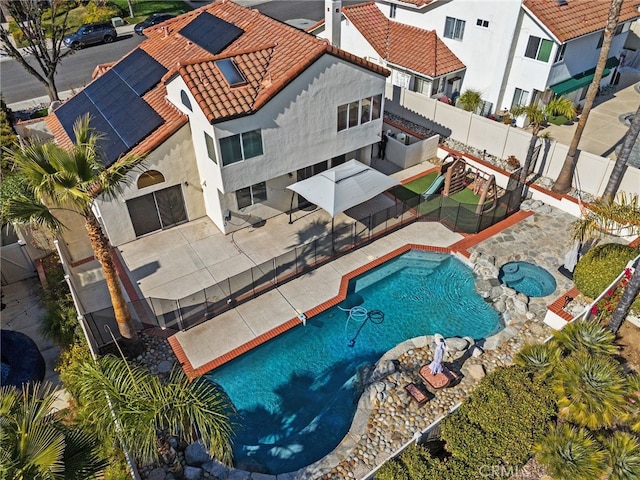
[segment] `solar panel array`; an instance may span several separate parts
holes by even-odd
[[[218,54],[245,32],[242,29],[234,25],[206,12],[202,12],[200,15],[179,31],[180,34],[209,52],[214,55]]]
[[[140,97],[158,83],[167,70],[145,52],[139,48],[56,110],[56,116],[71,139],[75,141],[73,126],[77,118],[88,113],[91,117],[90,126],[104,137],[98,142],[105,159],[105,164],[110,165],[164,122],[162,117]]]

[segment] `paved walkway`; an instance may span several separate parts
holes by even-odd
[[[636,87],[640,86],[640,71],[634,70],[623,70],[615,93],[596,97],[596,103],[591,111],[579,145],[580,149],[603,157],[616,158],[615,149],[621,142],[629,127],[620,120],[621,115],[628,113],[635,113],[640,103],[640,90]],[[577,126],[577,121],[570,125],[550,125],[541,132],[550,134],[552,138],[562,144],[570,145]],[[640,168],[640,158],[635,166]]]

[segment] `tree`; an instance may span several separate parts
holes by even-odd
[[[524,184],[528,175],[533,154],[534,149],[538,139],[538,136],[543,124],[549,115],[562,115],[568,118],[573,118],[576,113],[574,104],[568,99],[561,97],[556,97],[549,102],[546,106],[541,107],[537,104],[523,105],[518,105],[512,108],[510,113],[515,117],[526,115],[529,122],[532,127],[532,136],[526,158],[520,174],[520,183]]]
[[[591,237],[599,237],[606,231],[613,230],[624,226],[629,230],[629,234],[637,235],[640,231],[640,209],[638,205],[638,196],[634,195],[628,200],[624,194],[619,194],[617,203],[607,203],[600,199],[589,205],[588,210],[582,217],[573,223],[573,237],[581,242]],[[634,270],[611,317],[607,326],[615,335],[628,314],[632,304],[640,292],[640,267]]]
[[[574,170],[577,157],[577,151],[579,143],[595,99],[606,64],[608,56],[622,6],[623,0],[611,0],[611,2],[603,35],[603,40],[599,58],[595,70],[593,79],[587,91],[584,107],[571,143],[561,170],[552,188],[553,193],[566,194],[571,188]]]
[[[177,436],[180,440],[191,442],[200,438],[210,454],[226,464],[231,464],[231,439],[233,426],[230,419],[236,412],[230,400],[219,386],[203,379],[191,382],[179,368],[172,371],[167,382],[151,374],[146,369],[109,355],[96,360],[85,359],[71,365],[65,372],[65,385],[77,398],[83,411],[82,415],[90,420],[95,430],[108,439],[119,436],[134,456],[143,462],[153,461],[160,458],[167,464],[180,468],[175,453],[167,442],[167,435]],[[109,395],[111,406],[107,400],[105,393]],[[113,423],[116,418],[119,428]]]
[[[617,157],[607,185],[603,194],[602,200],[605,204],[609,204],[613,201],[622,180],[632,150],[637,140],[640,130],[640,105],[631,121],[629,129],[624,138],[623,144]]]
[[[121,158],[108,167],[101,161],[100,149],[97,144],[101,137],[89,128],[90,117],[87,115],[78,119],[74,125],[75,144],[66,150],[51,142],[28,141],[22,150],[9,151],[16,171],[23,176],[23,188],[25,193],[17,195],[8,201],[8,219],[16,222],[43,225],[57,231],[65,227],[54,215],[55,210],[68,210],[81,214],[95,256],[102,268],[120,333],[129,354],[136,355],[142,346],[132,322],[114,264],[111,247],[92,209],[95,200],[100,197],[109,199],[117,196],[128,181],[127,175],[141,166],[142,158],[132,155]]]
[[[0,25],[0,51],[13,58],[21,64],[26,70],[43,84],[51,101],[59,100],[58,92],[55,81],[56,70],[63,58],[72,53],[72,50],[62,51],[63,39],[67,27],[68,11],[65,7],[60,20],[58,13],[69,2],[58,0],[52,0],[45,9],[44,2],[28,0],[14,0],[4,3],[8,12],[15,20],[27,45],[22,51],[17,48],[12,41],[12,34],[4,24]],[[27,57],[34,59],[39,67],[40,71],[27,62]],[[45,19],[48,15],[52,19],[50,28],[45,27]]]
[[[59,393],[48,384],[23,384],[21,391],[9,386],[0,387],[0,427],[0,478],[48,480],[82,480],[93,478],[106,467],[106,461],[96,455],[97,442],[77,426],[67,426],[60,416],[52,411],[53,404]]]
[[[467,89],[459,96],[457,102],[457,106],[459,106],[466,111],[475,112],[479,109],[482,104],[482,96],[481,92],[475,90]]]

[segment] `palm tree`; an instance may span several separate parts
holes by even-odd
[[[64,227],[54,215],[54,210],[68,210],[81,214],[95,256],[102,268],[120,333],[125,340],[129,352],[133,354],[140,350],[141,345],[123,294],[113,260],[111,246],[92,210],[92,206],[98,197],[115,198],[127,182],[127,175],[141,165],[142,159],[133,155],[122,158],[108,167],[103,164],[97,143],[101,137],[89,128],[90,117],[87,115],[78,119],[74,124],[75,144],[66,150],[51,142],[42,143],[37,141],[28,142],[23,149],[8,151],[15,168],[24,178],[25,193],[11,198],[7,209],[9,219],[21,223],[44,225],[56,231]]]
[[[558,398],[559,417],[581,426],[591,429],[598,429],[613,426],[623,418],[626,412],[627,393],[626,380],[619,364],[609,357],[601,355],[592,356],[588,351],[582,351],[566,358],[563,363],[564,369],[556,373],[553,388]]]
[[[475,90],[467,89],[459,96],[457,102],[457,106],[459,106],[466,111],[476,112],[482,104],[482,93]]]
[[[609,178],[609,180],[602,197],[602,201],[606,204],[612,203],[622,180],[631,152],[637,140],[640,130],[640,105],[631,121],[630,127],[625,137],[619,154],[616,159],[614,167]]]
[[[605,231],[614,231],[621,227],[627,227],[629,235],[637,235],[640,231],[640,212],[638,195],[633,195],[628,199],[622,192],[618,197],[618,203],[607,203],[601,199],[589,205],[588,210],[582,217],[573,223],[573,237],[581,242],[588,238],[601,236]],[[607,325],[615,335],[627,316],[632,304],[640,291],[640,268],[635,268],[634,272],[626,286],[624,291]]]
[[[611,0],[608,16],[603,35],[603,40],[600,55],[595,70],[593,79],[587,91],[584,107],[571,143],[561,170],[552,188],[553,193],[566,194],[571,188],[578,146],[595,99],[606,64],[623,2],[623,0]]]
[[[58,415],[52,411],[53,404],[59,393],[49,384],[23,384],[21,391],[9,386],[0,387],[0,478],[51,480],[81,480],[93,478],[106,467],[107,462],[96,455],[96,441],[76,426],[72,428],[66,425]]]
[[[166,382],[151,374],[147,370],[112,356],[104,356],[96,361],[84,359],[69,367],[65,375],[84,412],[83,416],[89,419],[96,431],[107,439],[119,436],[124,444],[128,446],[133,455],[143,462],[149,462],[160,458],[166,463],[180,469],[179,462],[167,439],[168,434],[192,443],[200,437],[210,454],[226,464],[231,464],[231,439],[233,428],[231,419],[235,414],[235,409],[227,396],[219,386],[206,380],[190,382],[181,369],[174,369]],[[110,397],[111,406],[107,401],[105,393]],[[114,425],[114,416],[119,426]]]
[[[511,109],[511,114],[515,117],[526,115],[529,122],[532,127],[532,136],[527,154],[520,176],[520,183],[525,183],[529,170],[532,159],[534,149],[538,139],[538,136],[543,124],[549,115],[562,115],[571,119],[577,114],[573,102],[563,97],[556,97],[549,102],[546,106],[542,107],[537,104],[523,105],[517,105]]]
[[[640,443],[637,437],[625,432],[617,431],[609,438],[605,439],[605,447],[607,451],[607,457],[608,471],[607,480],[632,480],[640,478]]]
[[[534,446],[534,451],[538,460],[547,467],[555,480],[591,480],[599,478],[604,470],[603,466],[606,458],[606,454],[597,442],[586,429],[573,427],[567,424],[553,424],[547,433]]]

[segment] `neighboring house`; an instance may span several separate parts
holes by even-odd
[[[137,175],[118,200],[96,202],[96,212],[113,246],[147,234],[207,215],[225,234],[289,210],[292,195],[286,186],[353,158],[369,164],[373,145],[380,140],[386,69],[339,49],[307,33],[230,2],[216,2],[145,30],[146,41],[117,63],[96,69],[97,78],[48,117],[48,124],[60,145],[70,145],[73,140],[72,124],[78,116],[88,112],[92,114],[92,126],[106,135],[102,142],[109,164],[128,152],[146,155],[145,172]],[[74,262],[80,255],[72,252]]]
[[[484,111],[488,113],[517,105],[549,100],[553,94],[564,95],[577,103],[583,100],[597,62],[610,3],[602,0],[449,0],[387,0],[343,8],[341,39],[335,44],[357,55],[377,61],[393,70],[391,80],[395,85],[429,95],[453,97],[467,89],[479,90],[485,102]],[[397,24],[421,28],[425,37],[436,35],[466,68],[465,73],[447,77],[443,84],[410,67],[411,63],[406,57],[401,63],[390,56],[395,40],[414,52],[418,42],[409,29],[402,31]],[[632,22],[640,16],[637,0],[626,0],[623,6],[602,83],[614,82],[617,67]],[[335,36],[335,29],[327,28],[323,21],[309,31],[328,38]],[[423,55],[439,59],[442,52],[425,47]],[[369,19],[376,19],[367,26],[363,20],[365,10]],[[379,48],[386,43],[391,48],[387,50]],[[413,36],[412,46],[407,42]],[[386,26],[386,36],[381,36]],[[361,36],[353,34],[354,28]],[[424,85],[431,79],[431,86]]]

